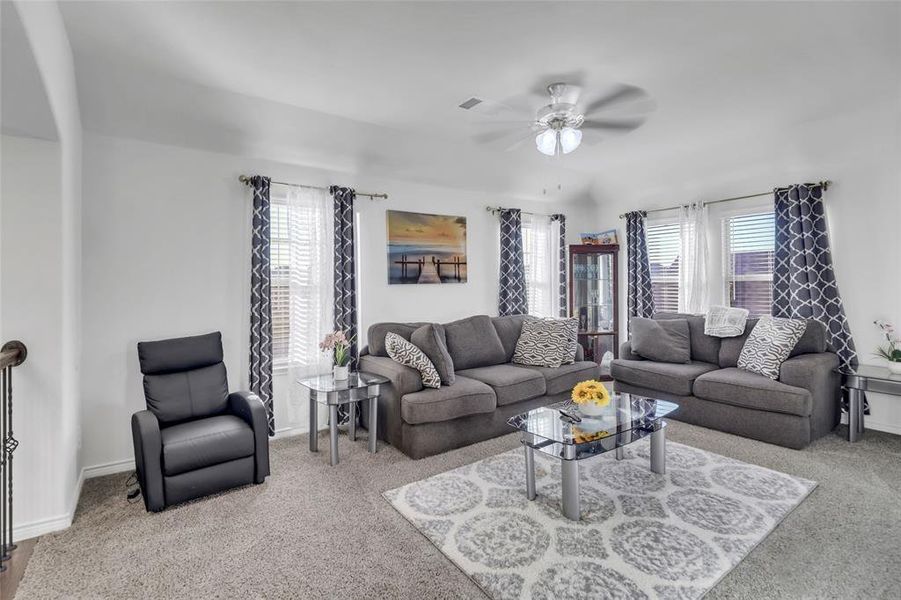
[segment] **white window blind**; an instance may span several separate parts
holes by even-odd
[[[646,234],[651,280],[656,312],[677,312],[679,308],[679,292],[681,239],[680,226],[678,222],[650,224],[646,225]]]
[[[724,246],[723,255],[725,291],[726,302],[729,306],[744,308],[750,311],[751,317],[771,314],[772,302],[775,235],[773,211],[728,217],[723,219],[723,234]]]
[[[545,215],[522,214],[523,255],[529,314],[541,317],[558,317],[560,313],[559,284],[559,267],[558,248],[559,232],[558,225]]]
[[[290,328],[290,243],[287,202],[285,197],[272,194],[270,204],[270,241],[271,311],[273,360],[276,365],[286,362],[288,357]]]

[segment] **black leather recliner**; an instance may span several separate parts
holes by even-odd
[[[172,505],[241,485],[262,483],[270,473],[266,409],[257,395],[244,391],[229,393],[220,332],[204,335],[141,343],[137,345],[147,408],[132,415],[132,429],[137,476],[147,510],[156,512]]]

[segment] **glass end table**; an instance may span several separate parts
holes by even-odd
[[[560,460],[562,479],[562,513],[570,520],[580,521],[579,474],[579,461],[608,452],[614,452],[617,460],[624,458],[624,446],[650,435],[650,470],[659,474],[665,473],[665,450],[664,417],[676,411],[680,407],[672,402],[623,393],[613,395],[610,403],[601,414],[589,416],[580,413],[576,405],[565,402],[535,409],[509,418],[508,424],[521,432],[521,442],[524,448],[526,472],[526,493],[529,500],[536,499],[534,455],[535,450]],[[564,412],[576,416],[580,421],[568,417]]]
[[[849,395],[848,413],[849,417],[848,421],[849,427],[848,442],[857,442],[864,432],[864,419],[865,405],[862,393],[868,391],[901,396],[901,375],[891,373],[888,368],[872,365],[859,365],[852,367],[840,367],[836,370],[841,376],[843,386],[848,389]]]
[[[357,404],[363,400],[369,400],[369,451],[373,453],[377,452],[377,417],[380,386],[389,382],[388,378],[365,372],[351,372],[346,380],[335,380],[332,374],[327,374],[298,379],[298,384],[309,389],[310,393],[309,406],[310,452],[318,452],[318,404],[327,405],[329,412],[330,456],[330,463],[333,467],[339,463],[338,446],[338,405],[348,405],[350,417],[348,434],[352,441],[356,441],[356,414]]]

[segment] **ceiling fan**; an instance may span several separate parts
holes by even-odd
[[[485,144],[502,145],[507,150],[515,150],[533,137],[537,151],[549,156],[568,154],[577,149],[584,139],[587,143],[597,142],[611,135],[627,133],[641,126],[655,106],[648,94],[641,88],[625,84],[613,84],[592,100],[586,101],[582,98],[582,86],[556,82],[546,86],[549,103],[537,109],[534,118],[526,118],[530,108],[547,96],[533,94],[513,98],[501,103],[486,102],[488,106],[477,111],[490,117],[513,113],[522,114],[521,119],[510,121],[486,121],[481,124],[494,129],[475,135],[475,141]],[[459,107],[469,110],[486,101],[472,97]]]

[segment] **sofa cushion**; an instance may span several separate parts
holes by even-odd
[[[496,396],[491,387],[484,383],[458,374],[453,385],[406,394],[401,400],[401,417],[409,424],[420,424],[446,421],[470,415],[493,412],[497,408]]]
[[[718,363],[721,342],[720,338],[709,336],[704,333],[705,325],[705,316],[680,313],[661,312],[654,315],[654,319],[686,319],[688,322],[690,335],[691,349],[691,360],[716,364]]]
[[[811,353],[820,353],[828,351],[828,343],[825,326],[820,322],[813,320],[807,320],[805,331],[789,355],[791,357]],[[723,340],[720,351],[718,364],[722,367],[737,367],[738,359],[745,342],[759,319],[754,318],[747,321],[744,333],[738,337]]]
[[[506,315],[508,316],[492,317],[491,320],[500,339],[504,348],[505,354],[505,363],[511,362],[522,328],[522,323],[526,320],[534,318],[527,315]]]
[[[425,353],[412,343],[404,339],[399,335],[390,331],[386,336],[385,342],[387,351],[391,359],[400,364],[417,369],[420,373],[423,386],[430,388],[439,388],[441,384],[441,378],[434,366]]]
[[[689,326],[687,319],[664,319],[656,320],[637,317],[633,317],[630,322],[632,351],[649,360],[671,363],[688,363],[691,359],[691,350]]]
[[[806,389],[787,385],[760,375],[732,367],[709,372],[698,377],[695,381],[693,388],[694,395],[703,399],[752,409],[790,414],[805,417],[812,414],[812,398],[810,392]]]
[[[430,360],[439,374],[442,384],[449,385],[454,383],[455,370],[453,361],[447,349],[445,333],[443,326],[436,324],[426,324],[412,332],[409,341],[420,349]]]
[[[611,366],[611,373],[615,380],[624,382],[632,385],[683,396],[691,395],[693,382],[701,375],[718,369],[718,365],[696,361],[684,364],[668,363],[643,360],[633,360],[615,359]]]
[[[254,451],[254,434],[252,428],[243,420],[233,415],[220,415],[187,422],[162,428],[160,433],[162,444],[163,471],[165,475],[170,476],[253,455]]]
[[[558,367],[564,364],[572,364],[575,358],[577,345],[578,318],[568,318],[566,319],[533,319],[524,321],[522,325],[522,331],[516,346],[512,362],[522,365]]]
[[[492,366],[475,368],[460,372],[460,375],[488,384],[495,391],[498,407],[538,397],[544,395],[546,391],[546,383],[542,374],[526,368],[508,364],[502,364]]]
[[[447,346],[456,370],[463,370],[471,368],[505,363],[505,351],[500,338],[489,317],[485,315],[478,315],[450,323],[444,325]]]
[[[367,335],[368,353],[374,356],[389,357],[385,345],[385,338],[388,332],[396,333],[409,342],[414,331],[427,323],[407,323],[385,322],[383,323],[375,323],[369,327]]]
[[[791,352],[806,330],[806,322],[802,320],[768,317],[761,317],[754,329],[748,337],[740,354],[737,367],[742,369],[768,377],[773,380],[778,380],[781,365],[789,356]]]
[[[600,375],[600,368],[597,363],[589,361],[578,361],[558,368],[533,366],[522,366],[521,368],[534,370],[542,374],[545,378],[547,395],[553,395],[568,392],[579,382],[592,379],[598,379]]]

